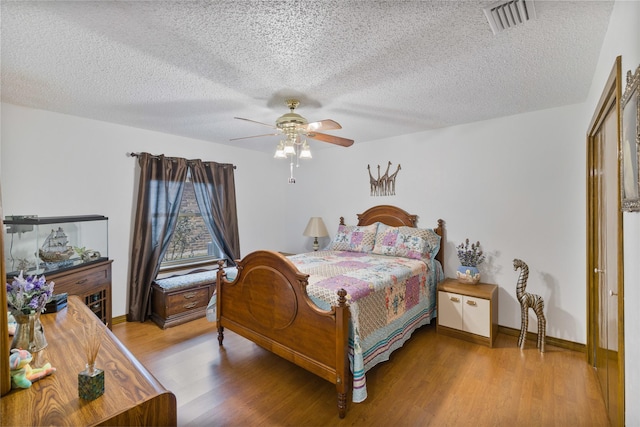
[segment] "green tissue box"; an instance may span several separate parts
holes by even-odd
[[[86,400],[94,400],[104,394],[104,371],[100,369],[94,368],[92,373],[88,368],[78,374],[78,382],[79,398]]]

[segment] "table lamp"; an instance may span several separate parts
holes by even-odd
[[[318,237],[324,237],[328,236],[328,232],[324,223],[321,217],[311,217],[303,233],[303,236],[314,237],[313,249],[316,251],[319,249]]]

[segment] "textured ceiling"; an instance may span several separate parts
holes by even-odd
[[[311,121],[333,118],[344,129],[328,132],[363,143],[377,139],[581,102],[586,99],[614,2],[610,1],[535,1],[536,19],[494,36],[482,9],[494,1],[374,1],[354,0],[278,1],[1,1],[1,98],[4,102],[248,148],[272,151],[277,138],[267,137],[230,142],[230,138],[269,133],[269,128],[233,119],[237,116],[271,124],[287,110],[283,100],[293,96],[302,100],[297,112]]]

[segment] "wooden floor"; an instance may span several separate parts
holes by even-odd
[[[176,394],[178,407],[178,425],[187,426],[439,426],[608,426],[607,416],[594,371],[587,365],[585,355],[547,345],[545,354],[540,354],[532,342],[521,352],[516,345],[516,337],[500,334],[493,349],[437,334],[434,326],[429,325],[415,332],[411,340],[393,354],[390,360],[375,367],[367,373],[368,398],[362,403],[349,403],[346,418],[338,419],[335,386],[280,358],[231,332],[225,332],[224,347],[219,348],[213,324],[201,319],[163,331],[152,322],[115,324],[112,331],[164,386]]]

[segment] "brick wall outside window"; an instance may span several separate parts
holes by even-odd
[[[198,207],[192,182],[188,179],[184,190],[180,210],[180,214],[176,228],[168,249],[162,262],[205,256],[208,256],[208,246],[212,239],[202,218]]]

